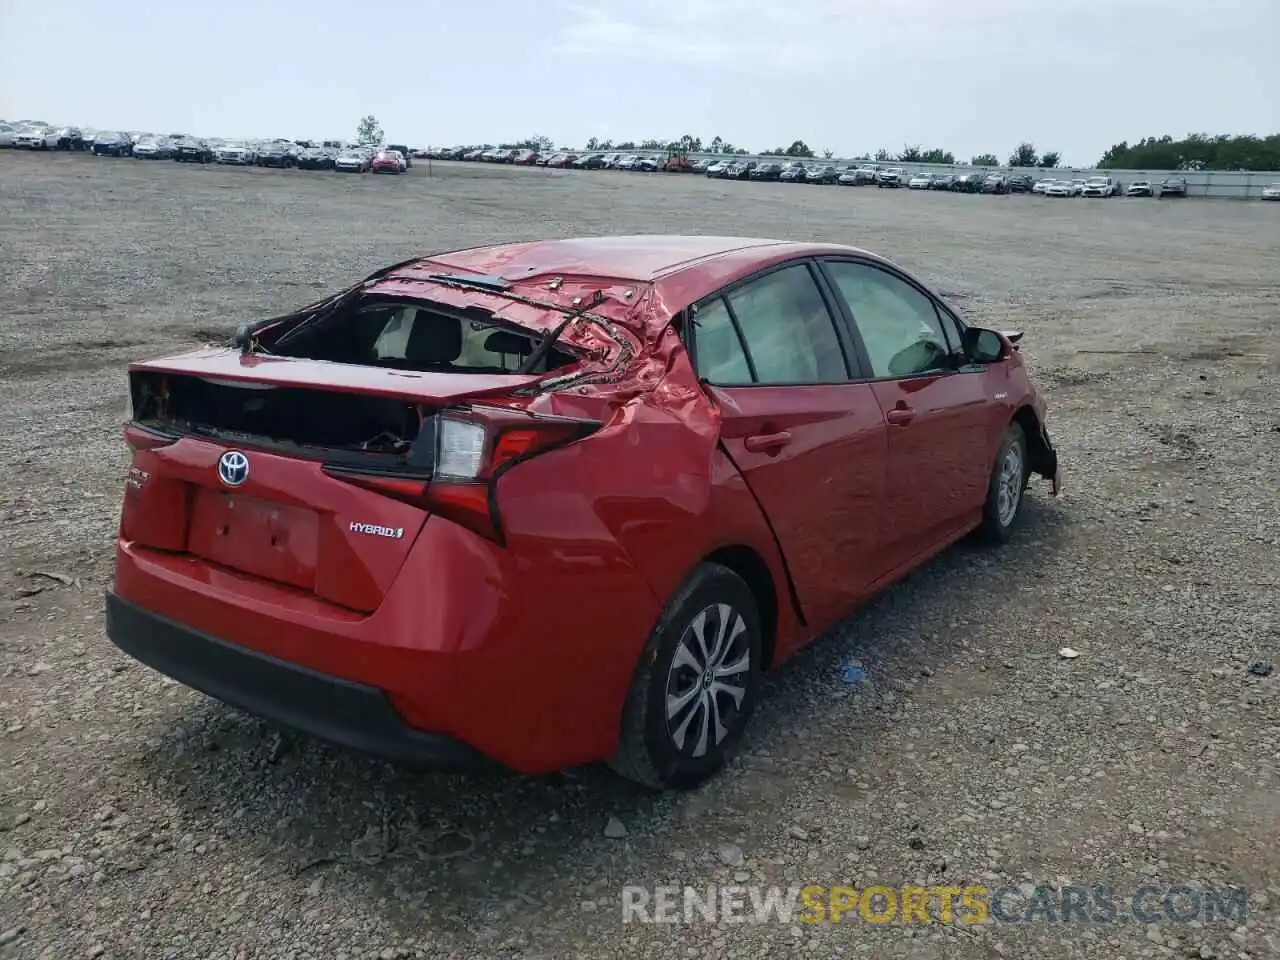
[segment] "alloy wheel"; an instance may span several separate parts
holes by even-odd
[[[1008,527],[1013,521],[1019,506],[1025,481],[1022,450],[1018,444],[1010,444],[1002,461],[997,486],[997,514],[1000,525]]]
[[[677,752],[700,759],[722,742],[729,733],[743,703],[751,664],[751,641],[746,623],[740,612],[728,603],[716,603],[705,608],[694,617],[680,639],[668,673],[666,692],[666,716],[668,733]]]

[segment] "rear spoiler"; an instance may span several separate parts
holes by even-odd
[[[1001,331],[1002,335],[1008,340],[1015,350],[1019,349],[1020,343],[1024,335],[1022,331]]]

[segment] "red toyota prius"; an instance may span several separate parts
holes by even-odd
[[[740,738],[757,702],[760,677],[879,590],[973,530],[998,543],[1014,530],[1031,475],[1059,482],[1042,399],[1028,378],[1015,334],[971,327],[920,281],[886,260],[853,247],[720,237],[632,236],[521,243],[427,256],[396,265],[294,313],[242,326],[229,343],[131,366],[128,442],[132,449],[107,614],[108,636],[131,656],[192,687],[265,718],[384,758],[444,768],[492,762],[530,774],[603,759],[624,775],[650,787],[690,787],[717,771]]]

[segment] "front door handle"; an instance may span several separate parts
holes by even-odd
[[[744,445],[746,450],[754,453],[775,452],[790,443],[792,438],[790,433],[785,431],[780,432],[752,435],[745,438]]]
[[[896,425],[907,425],[914,419],[915,415],[914,411],[904,406],[895,408],[887,412],[886,417],[889,424]]]

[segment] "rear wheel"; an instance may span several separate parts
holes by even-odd
[[[990,479],[979,532],[989,542],[1002,543],[1008,540],[1021,514],[1023,495],[1029,480],[1026,436],[1021,426],[1014,421],[1007,427],[996,456]]]
[[[620,775],[649,788],[691,789],[718,771],[736,746],[755,707],[762,665],[762,634],[757,605],[744,580],[726,567],[708,563],[700,565],[667,605],[641,657],[624,707],[618,750],[608,763]]]

